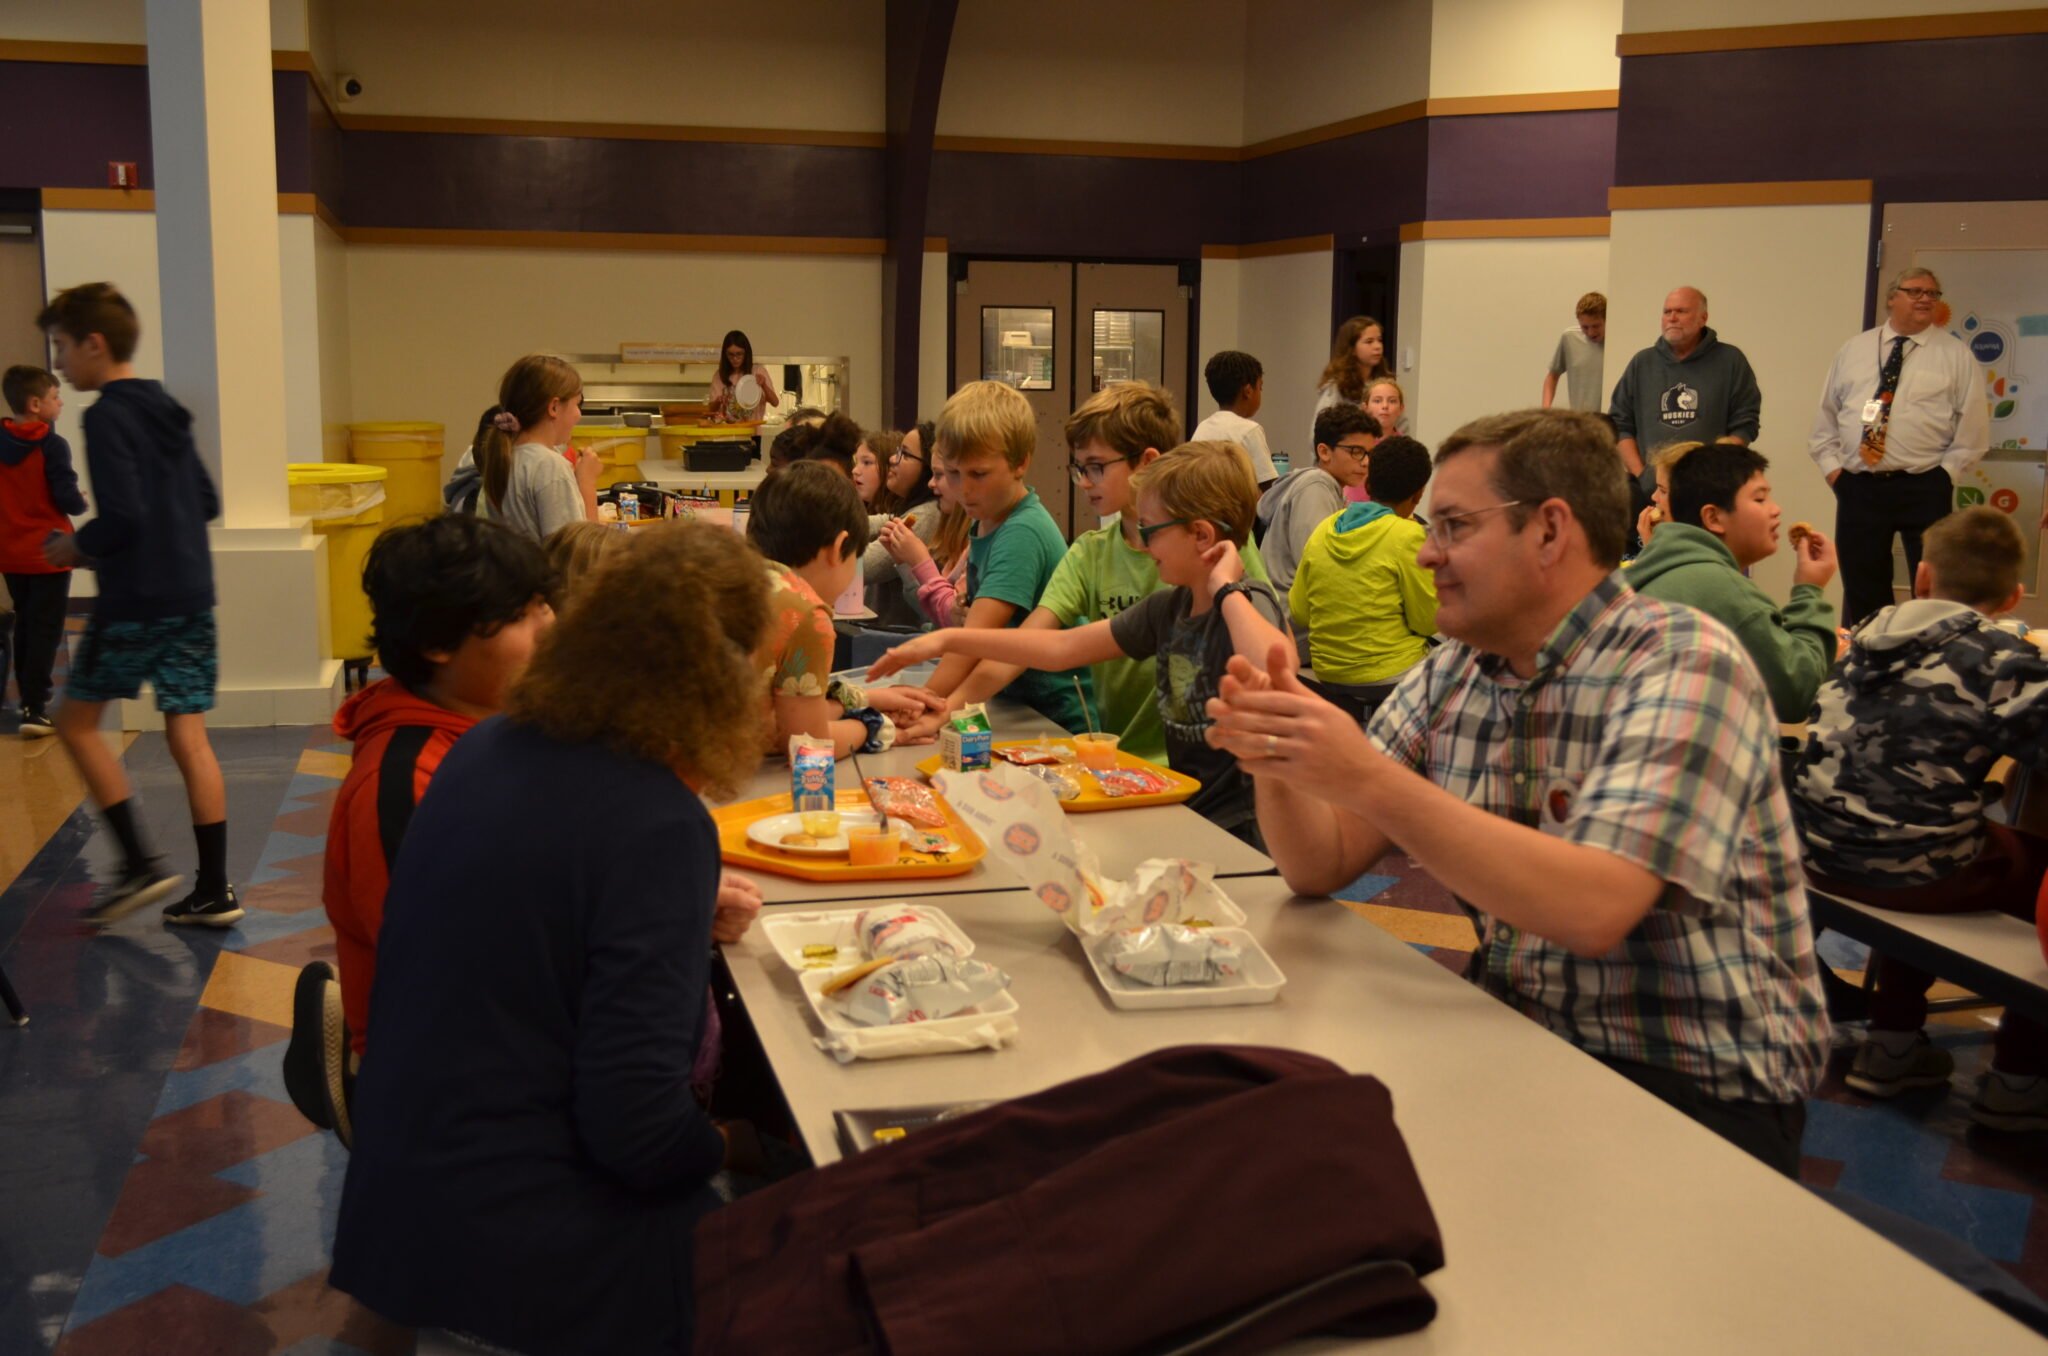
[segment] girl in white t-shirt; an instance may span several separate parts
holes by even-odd
[[[476,505],[478,516],[492,518],[540,543],[567,523],[597,519],[595,485],[603,467],[595,452],[579,451],[573,467],[563,452],[581,415],[582,386],[579,375],[567,361],[551,355],[533,354],[517,360],[501,379],[498,404],[485,422],[472,453],[483,481]]]
[[[767,368],[755,363],[750,340],[744,332],[733,330],[726,335],[721,346],[721,359],[711,382],[708,403],[710,418],[723,422],[751,422],[761,419],[766,408],[779,408],[780,399]],[[741,403],[739,385],[749,374],[758,385],[758,393],[750,403]]]

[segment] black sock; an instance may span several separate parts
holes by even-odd
[[[148,864],[152,855],[145,844],[134,814],[134,801],[131,797],[102,808],[102,813],[109,828],[114,832],[124,857],[123,869],[125,874],[132,873]]]
[[[215,898],[224,894],[227,883],[225,864],[226,842],[226,821],[192,826],[199,858],[195,892],[206,898]]]

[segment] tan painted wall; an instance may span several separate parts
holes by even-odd
[[[474,249],[355,245],[347,251],[351,417],[359,421],[432,420],[445,424],[449,467],[461,452],[481,410],[493,401],[500,377],[512,361],[530,351],[606,352],[629,340],[715,341],[730,327],[746,330],[758,355],[848,356],[850,363],[850,415],[864,423],[880,418],[880,258],[868,256],[788,257],[563,250]]]
[[[349,459],[346,424],[353,416],[352,354],[350,341],[348,279],[348,248],[324,222],[314,221],[314,284],[317,298],[318,368],[318,399],[321,439],[320,460],[340,461]]]
[[[1434,0],[1430,50],[1430,98],[1449,98],[1618,88],[1619,60],[1615,54],[1615,37],[1621,28],[1623,0]]]
[[[38,0],[6,0],[0,7],[0,36],[10,40],[137,44],[146,42],[145,0],[63,0],[59,3],[42,3]],[[281,50],[305,50],[308,40],[306,0],[270,0],[272,47]]]
[[[1330,250],[1238,261],[1238,333],[1234,346],[1259,357],[1264,369],[1264,401],[1259,418],[1273,452],[1287,452],[1298,467],[1312,451],[1312,425],[1318,378],[1328,356],[1333,262]],[[1203,339],[1204,358],[1223,344]]]
[[[1246,0],[1124,0],[1112,5],[1093,0],[1044,0],[1022,9],[990,0],[968,0],[959,6],[940,105],[938,132],[943,135],[1237,145],[1244,130]]]
[[[1430,0],[1384,0],[1371,6],[1350,0],[1261,0],[1251,6],[1245,50],[1243,139],[1252,143],[1429,97],[1431,22]]]
[[[335,76],[354,74],[365,90],[346,110],[361,113],[870,131],[884,128],[884,53],[882,0],[793,0],[767,8],[714,7],[699,0],[608,0],[602,4],[566,7],[557,0],[332,0]]]
[[[1420,279],[1419,322],[1416,369],[1398,374],[1408,400],[1411,433],[1432,448],[1463,423],[1483,415],[1538,405],[1546,366],[1561,332],[1573,324],[1573,305],[1586,291],[1606,289],[1609,242],[1601,237],[1555,239],[1458,240],[1410,242],[1403,255],[1415,254]],[[1409,313],[1404,269],[1404,315]]]

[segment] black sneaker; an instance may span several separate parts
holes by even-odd
[[[352,1145],[352,1127],[348,1112],[351,1079],[347,1067],[350,1044],[335,967],[327,961],[312,961],[302,969],[294,989],[292,1034],[283,1059],[284,1082],[293,1104],[317,1127],[334,1130],[345,1147]]]
[[[24,706],[22,710],[19,725],[19,735],[24,738],[39,738],[52,736],[55,732],[53,723],[44,709]]]
[[[162,914],[162,921],[167,924],[227,927],[240,920],[245,914],[239,903],[234,888],[230,883],[217,897],[204,897],[196,890],[181,900],[166,907]]]
[[[141,865],[128,869],[120,879],[99,890],[85,914],[86,922],[100,926],[108,925],[164,897],[182,884],[183,877],[164,870],[159,859],[151,859]]]

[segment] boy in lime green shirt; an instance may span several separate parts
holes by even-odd
[[[1181,443],[1179,417],[1167,392],[1144,382],[1120,382],[1089,398],[1067,421],[1064,432],[1071,452],[1071,474],[1104,526],[1077,534],[1022,627],[1026,629],[1071,629],[1114,617],[1161,588],[1156,560],[1139,545],[1130,477]],[[1120,748],[1155,763],[1166,762],[1165,738],[1157,708],[1155,660],[1117,657],[1090,664],[1089,670],[1102,730],[1120,735]],[[959,690],[959,702],[984,701],[1023,672],[1022,666],[982,660]],[[1267,573],[1250,541],[1242,553],[1246,577],[1264,580]]]
[[[1287,599],[1294,624],[1308,628],[1311,666],[1318,682],[1350,687],[1389,684],[1422,658],[1436,632],[1437,600],[1433,576],[1416,562],[1426,531],[1412,516],[1430,475],[1430,455],[1415,439],[1397,436],[1380,442],[1372,452],[1367,487],[1370,501],[1351,504],[1316,527],[1305,545]]]

